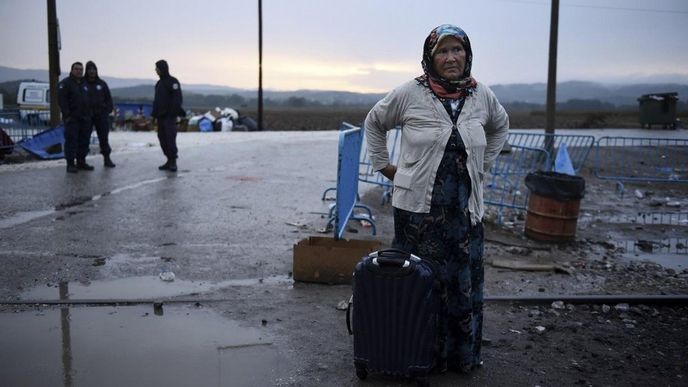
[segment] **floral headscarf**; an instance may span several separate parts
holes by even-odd
[[[443,24],[433,29],[426,39],[424,44],[422,64],[424,74],[416,78],[419,83],[429,87],[440,99],[456,99],[464,97],[472,93],[477,85],[477,81],[471,76],[472,56],[472,51],[469,39],[466,33],[460,28],[456,26],[448,24]],[[462,44],[466,53],[466,61],[463,76],[458,80],[454,81],[441,77],[434,68],[433,55],[435,49],[440,41],[449,36],[457,38]]]

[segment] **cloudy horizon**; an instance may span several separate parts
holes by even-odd
[[[448,22],[462,26],[471,38],[474,53],[473,76],[487,84],[539,83],[547,81],[550,0],[436,1],[432,10],[423,2],[407,0],[352,0],[342,3],[301,0],[263,0],[263,88],[273,90],[336,90],[358,92],[385,92],[419,74],[422,44],[430,28]],[[172,73],[184,83],[214,85],[256,90],[258,81],[257,2],[208,0],[192,2],[179,0],[142,2],[123,0],[115,4],[82,0],[56,3],[61,32],[60,66],[65,70],[74,61],[95,60],[102,75],[119,78],[155,79],[154,64],[160,57],[168,60]],[[675,0],[656,1],[651,4],[638,0],[561,0],[560,10],[557,82],[586,81],[606,83],[688,82],[688,53],[684,40],[688,27],[688,2]],[[5,37],[12,36],[13,44],[4,47],[0,65],[14,68],[47,69],[47,38],[45,0],[5,0],[0,3],[0,29]]]

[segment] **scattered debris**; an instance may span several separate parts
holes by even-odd
[[[308,226],[305,224],[304,224],[297,222],[285,222],[285,224],[296,227],[302,229],[306,229]]]
[[[163,309],[163,303],[161,302],[156,302],[153,304],[154,310],[154,314],[160,316],[161,316],[164,314]]]
[[[343,300],[338,303],[336,307],[337,310],[347,310],[349,302],[347,300]]]
[[[172,271],[170,271],[164,270],[166,271],[162,271],[159,275],[159,278],[163,281],[169,282],[174,281],[176,276],[175,275]]]
[[[333,225],[330,223],[328,223],[325,227],[315,230],[319,233],[328,233],[332,232],[333,228]]]
[[[367,228],[372,227],[372,221],[376,218],[372,217],[366,213],[361,213],[354,216],[359,219],[359,223],[360,223],[362,227]]]
[[[635,244],[641,251],[651,253],[653,250],[653,245],[652,241],[642,240],[638,240]]]
[[[503,259],[493,259],[490,263],[492,267],[510,269],[514,270],[535,271],[552,271],[571,275],[574,270],[572,267],[562,264],[547,264],[529,263]]]
[[[505,249],[509,253],[516,255],[529,256],[532,252],[531,248],[515,246],[511,246]]]
[[[620,303],[614,306],[615,310],[616,310],[620,312],[628,312],[630,307],[628,303]]]
[[[251,347],[260,346],[268,346],[274,344],[271,342],[255,342],[257,343],[252,343],[240,344],[232,345],[218,346],[217,348],[219,351],[231,349],[247,348]]]

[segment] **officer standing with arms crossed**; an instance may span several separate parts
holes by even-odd
[[[86,62],[86,83],[88,91],[92,116],[92,125],[95,126],[99,142],[101,153],[104,159],[104,167],[113,168],[116,166],[110,158],[111,150],[108,139],[110,126],[109,115],[113,109],[113,104],[110,91],[106,82],[99,78],[97,67],[93,61]]]
[[[88,88],[83,80],[83,64],[80,62],[76,62],[71,65],[70,75],[59,83],[58,90],[59,103],[65,130],[65,142],[64,151],[68,173],[76,173],[80,170],[92,171],[94,167],[87,164],[86,159],[89,149],[89,144],[91,132],[91,114],[88,96]]]
[[[177,125],[177,116],[185,116],[185,112],[182,108],[182,93],[179,81],[169,73],[169,66],[165,60],[159,60],[156,64],[156,72],[160,78],[155,87],[155,94],[152,115],[157,121],[158,131],[158,138],[163,152],[168,161],[157,169],[162,170],[167,170],[173,172],[177,171],[177,166],[176,161],[178,154],[178,150],[176,145]]]

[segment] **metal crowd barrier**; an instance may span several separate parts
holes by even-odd
[[[622,181],[674,182],[683,183],[688,182],[688,139],[668,139],[621,137],[602,137],[596,142],[594,136],[584,135],[568,135],[510,132],[507,138],[508,146],[498,157],[494,165],[485,178],[485,204],[498,207],[498,221],[501,221],[504,209],[513,209],[522,211],[527,209],[528,192],[523,180],[527,174],[539,170],[552,170],[554,157],[561,146],[565,145],[575,171],[580,171],[592,149],[596,149],[594,173],[597,178]],[[388,201],[392,191],[392,184],[378,172],[373,171],[365,143],[363,140],[358,164],[358,181],[365,183],[378,185],[384,188],[382,203]],[[398,163],[401,134],[401,128],[396,128],[388,132],[387,139],[391,162]]]
[[[47,114],[32,114],[22,119],[18,109],[0,111],[0,127],[10,139],[13,144],[8,144],[0,138],[0,151],[7,153],[11,153],[16,146],[21,146],[21,143],[26,144],[32,140],[43,135],[47,131],[55,128],[50,128],[50,123],[46,120]],[[93,130],[90,140],[90,145],[97,145],[99,144],[96,132]],[[43,155],[48,153],[40,151],[38,155],[31,151],[30,152],[43,159]]]
[[[37,115],[32,115],[25,119],[21,119],[18,110],[5,110],[0,112],[0,127],[8,136],[14,144],[10,145],[0,141],[0,150],[7,151],[11,151],[17,143],[33,136],[48,129],[49,123],[43,120]]]
[[[328,222],[328,226],[334,222],[334,239],[341,239],[346,228],[346,224],[351,220],[367,221],[371,224],[372,230],[372,235],[376,235],[376,228],[372,216],[372,212],[369,207],[358,203],[358,186],[359,178],[358,174],[363,134],[362,128],[357,127],[340,131],[339,140],[338,163],[336,193],[336,201],[330,212],[331,216]],[[353,213],[356,208],[365,210],[367,214],[364,216]]]
[[[357,128],[357,127],[347,122],[342,122],[339,129],[340,132],[345,130]],[[327,188],[324,190],[322,195],[321,200],[326,200],[328,192],[332,192],[333,191],[336,193],[337,186]]]
[[[595,143],[595,136],[583,135],[564,135],[541,133],[509,132],[504,150],[500,154],[485,179],[484,203],[497,208],[497,222],[502,223],[505,209],[520,211],[527,211],[528,190],[525,184],[525,178],[528,173],[540,170],[548,171],[553,169],[556,154],[561,147],[565,146],[573,167],[576,172],[580,171]]]
[[[390,200],[393,187],[392,183],[380,173],[373,170],[372,162],[370,160],[367,150],[367,144],[364,137],[359,166],[359,181],[370,184],[378,185],[384,188],[381,200],[383,205]],[[398,163],[401,135],[401,127],[397,127],[387,132],[387,146],[391,163],[396,164]]]
[[[600,137],[597,142],[594,172],[596,178],[614,180],[619,182],[630,181],[680,183],[688,183],[688,139],[649,138],[633,137]]]
[[[504,208],[510,208],[520,210],[527,210],[528,193],[524,183],[524,178],[528,173],[539,170],[545,170],[550,164],[550,156],[548,152],[542,149],[522,146],[512,145],[510,152],[501,153],[486,176],[484,183],[485,187],[484,196],[485,205],[498,206],[498,219],[500,223]]]
[[[500,215],[503,208],[512,208],[525,211],[527,204],[527,191],[522,180],[528,173],[538,170],[551,170],[553,163],[552,155],[564,144],[575,169],[578,172],[585,162],[595,142],[594,136],[582,135],[565,135],[516,132],[509,132],[507,139],[510,151],[501,153],[491,170],[486,177],[485,201],[487,205],[498,206]],[[360,182],[379,185],[383,187],[382,204],[388,201],[392,191],[392,184],[380,174],[374,171],[364,144],[360,164]],[[396,128],[388,132],[387,138],[390,157],[393,163],[398,163],[401,133],[401,128]],[[547,149],[548,145],[554,153],[550,153]]]
[[[542,133],[509,132],[507,139],[508,145],[515,145],[525,147],[542,149],[546,151],[551,155],[555,155],[562,144],[565,145],[575,171],[578,172],[585,162],[595,143],[595,137],[588,135],[566,135]],[[546,165],[544,170],[550,170],[552,165]],[[555,161],[551,159],[550,162]]]
[[[637,212],[639,213],[628,215],[622,215],[612,216],[604,221],[608,223],[632,223],[646,225],[670,225],[677,226],[684,225],[688,226],[688,212]]]

